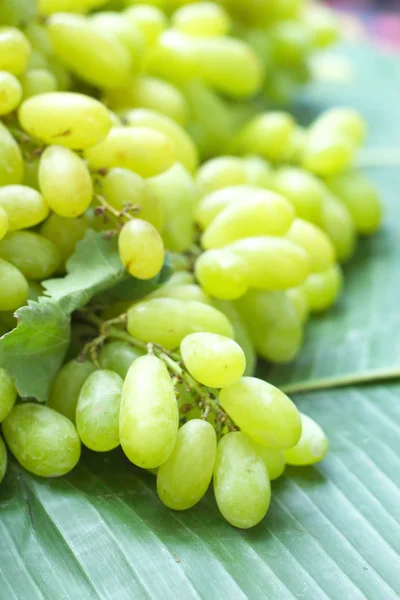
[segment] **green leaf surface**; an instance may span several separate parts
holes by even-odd
[[[14,379],[19,394],[23,397],[32,396],[41,401],[47,400],[52,381],[62,364],[70,340],[70,321],[58,304],[49,299],[40,298],[38,302],[29,301],[29,306],[25,306],[17,310],[16,314],[18,321],[17,327],[0,339],[0,365],[5,368]]]

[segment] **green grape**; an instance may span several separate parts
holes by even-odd
[[[113,371],[121,377],[125,379],[127,373],[134,360],[143,355],[143,351],[133,346],[126,342],[120,341],[115,341],[104,345],[99,355],[99,363],[102,369]]]
[[[247,198],[254,194],[259,194],[261,190],[255,187],[244,185],[239,185],[235,186],[229,186],[225,188],[218,189],[203,197],[195,208],[195,219],[202,230],[209,226],[219,213],[226,207],[234,202],[242,200],[244,204]]]
[[[147,109],[135,109],[124,114],[124,119],[128,125],[132,126],[147,127],[163,134],[172,142],[174,149],[176,160],[179,162],[191,173],[196,170],[198,163],[198,154],[196,146],[184,128],[167,116],[159,114],[154,111]]]
[[[301,432],[301,421],[299,412],[291,400],[277,388],[260,379],[251,377],[242,377],[239,381],[221,390],[219,396],[219,401],[228,414],[241,429],[245,433],[253,440],[259,444],[268,448],[281,450],[291,448],[296,445],[300,438]]]
[[[287,151],[291,138],[294,133],[296,124],[292,116],[284,112],[270,112],[266,113],[262,113],[252,119],[242,130],[239,134],[236,143],[237,147],[240,152],[257,154],[273,162],[282,162],[286,157]]]
[[[170,118],[182,126],[186,123],[188,116],[188,109],[187,102],[183,94],[180,90],[170,83],[157,78],[146,75],[140,75],[132,80],[127,87],[108,90],[106,95],[109,105],[116,110],[128,110],[135,107],[148,109]]]
[[[142,34],[145,40],[146,49],[156,43],[159,37],[169,24],[164,12],[155,6],[143,4],[132,6],[123,11],[122,15],[128,22],[133,23]]]
[[[284,453],[286,462],[291,465],[302,466],[311,465],[323,459],[327,453],[328,449],[328,440],[322,428],[310,417],[300,412],[302,427],[302,433],[299,441],[293,448],[287,449]]]
[[[8,216],[6,212],[2,206],[0,206],[0,240],[2,240],[7,233],[9,228],[9,223]]]
[[[245,166],[243,159],[233,156],[221,156],[211,159],[202,164],[198,170],[196,179],[201,197],[206,196],[219,189],[235,186],[245,185],[247,181]]]
[[[130,205],[136,209],[140,209],[139,212],[135,212],[135,216],[140,219],[147,221],[160,231],[163,229],[164,221],[163,207],[159,198],[154,194],[148,192],[145,182],[139,175],[127,169],[117,168],[113,168],[109,170],[101,181],[102,189],[107,200],[111,205],[119,211],[123,210],[125,206]]]
[[[7,71],[0,71],[0,116],[9,114],[17,108],[22,98],[22,86],[16,77]]]
[[[118,374],[110,370],[97,370],[88,376],[81,389],[76,409],[76,427],[82,443],[90,449],[99,452],[109,451],[119,446],[119,418],[123,380]]]
[[[162,502],[168,507],[175,510],[186,510],[197,504],[206,492],[211,481],[216,458],[217,444],[215,430],[211,424],[200,419],[193,419],[183,425],[178,432],[174,448],[168,459],[159,468],[157,474],[157,492]]]
[[[124,17],[121,13],[109,11],[104,11],[93,14],[90,21],[91,25],[101,33],[110,34],[114,35],[119,41],[129,52],[134,70],[138,71],[142,66],[145,41],[143,34],[135,24]]]
[[[77,360],[72,360],[62,366],[53,383],[48,402],[48,406],[66,417],[75,424],[76,416],[76,408],[80,392],[83,385],[88,376],[95,371],[95,365],[90,361],[81,362]]]
[[[0,27],[0,71],[6,71],[17,76],[23,73],[26,68],[31,50],[31,46],[26,36],[20,31],[13,27]]]
[[[303,285],[304,290],[306,294],[309,307],[311,312],[321,312],[326,310],[334,304],[338,298],[343,288],[343,275],[339,265],[335,264],[324,272],[316,273],[311,273],[307,278]]]
[[[148,70],[151,74],[171,82],[175,85],[181,86],[196,77],[200,76],[198,64],[196,62],[196,49],[193,37],[187,35],[180,31],[172,29],[168,29],[160,35],[148,54],[146,66]]]
[[[363,144],[365,140],[367,131],[367,126],[365,121],[357,111],[351,108],[345,107],[336,107],[322,113],[311,126],[310,131],[311,135],[322,134],[328,135],[335,133],[347,136],[358,146]]]
[[[58,86],[56,77],[48,70],[39,68],[31,69],[25,72],[21,78],[23,97],[25,99],[44,93],[50,93],[56,91]]]
[[[4,368],[0,368],[0,424],[6,418],[11,411],[15,403],[17,396],[17,391],[14,384],[12,379]]]
[[[272,38],[272,51],[274,61],[280,66],[287,68],[295,68],[303,63],[304,60],[310,52],[312,48],[312,36],[309,28],[306,24],[299,21],[288,21],[284,20],[279,22],[269,31]]]
[[[347,206],[334,196],[327,192],[322,207],[322,227],[330,238],[335,248],[336,257],[339,262],[344,262],[352,256],[355,250],[357,239],[356,234],[356,230],[353,218]]]
[[[23,274],[12,264],[0,258],[0,311],[12,311],[24,305],[28,298],[29,286]]]
[[[216,309],[206,304],[194,301],[187,301],[176,298],[155,298],[150,300],[141,302],[131,307],[128,312],[128,331],[134,337],[145,342],[152,342],[157,343],[170,350],[177,348],[185,337],[191,333],[202,331],[223,335],[234,338],[232,326],[226,317]]]
[[[74,218],[83,214],[91,204],[93,193],[93,185],[90,173],[84,161],[70,149],[61,146],[51,145],[43,153],[40,159],[38,176],[40,189],[47,204],[58,216],[66,218]]]
[[[6,447],[2,438],[1,436],[0,439],[0,484],[4,478],[7,468],[7,452]]]
[[[163,464],[172,453],[177,438],[179,419],[178,407],[172,382],[165,364],[158,358],[152,355],[140,357],[134,361],[127,374],[123,387],[120,415],[120,440],[122,448],[131,462],[143,468],[155,468]]]
[[[164,247],[162,239],[159,233],[151,223],[137,219],[132,219],[125,224],[119,234],[118,239],[119,254],[122,262],[130,274],[138,279],[148,280],[152,278],[160,272],[164,261]]]
[[[261,292],[250,290],[246,295],[237,301],[235,305],[241,317],[245,323],[249,331],[251,339],[261,357],[272,362],[283,363],[291,361],[299,351],[302,343],[303,333],[302,323],[295,305],[287,294],[282,292]]]
[[[56,271],[60,263],[60,252],[58,246],[44,237],[36,233],[29,231],[16,231],[7,235],[0,243],[0,258],[5,259],[18,268],[23,275],[28,279],[41,280],[48,278]]]
[[[191,5],[183,6],[176,11],[172,17],[172,26],[177,29],[189,35],[196,36],[222,36],[228,34],[231,27],[231,20],[224,8],[212,2],[198,2]]]
[[[256,451],[257,455],[261,457],[264,463],[268,473],[269,480],[272,481],[280,477],[283,473],[285,469],[285,453],[281,450],[276,450],[268,448],[257,443],[250,438],[246,438],[250,441],[252,448]]]
[[[279,236],[285,234],[291,226],[294,216],[294,210],[290,203],[281,196],[271,191],[261,189],[250,194],[245,198],[235,201],[221,211],[207,228],[201,239],[202,246],[206,249],[220,248],[241,239],[262,236]]]
[[[273,189],[278,193],[285,197],[293,206],[297,217],[301,218],[319,225],[321,222],[321,215],[324,196],[324,189],[322,184],[316,177],[302,169],[295,167],[282,167],[276,171],[273,180]]]
[[[318,131],[308,137],[305,143],[301,164],[303,168],[323,177],[328,177],[336,174],[348,168],[354,159],[356,148],[352,139],[347,135],[340,134],[335,131],[322,132]]]
[[[269,507],[271,494],[268,472],[262,459],[254,450],[250,442],[242,432],[232,432],[224,436],[218,444],[214,475],[214,491],[218,507],[224,518],[235,527],[245,529],[255,526],[263,519]]]
[[[177,163],[163,173],[155,177],[149,178],[146,182],[146,188],[149,193],[155,195],[159,200],[163,208],[165,219],[165,226],[163,230],[163,238],[166,249],[176,252],[182,252],[189,249],[194,240],[194,209],[196,193],[196,187],[192,177],[181,164]]]
[[[85,151],[85,156],[91,169],[96,170],[118,167],[129,169],[144,177],[150,177],[162,173],[171,167],[176,160],[173,143],[163,134],[147,127],[113,127],[104,140]]]
[[[75,251],[76,244],[84,237],[88,227],[88,223],[84,217],[73,219],[69,218],[67,219],[56,214],[51,214],[41,227],[40,231],[41,235],[57,245],[59,249],[61,257],[60,262],[60,269],[64,271],[66,263]]]
[[[303,286],[299,286],[290,289],[285,292],[287,296],[291,302],[296,312],[301,323],[305,323],[309,317],[309,309],[307,297],[306,293]]]
[[[335,250],[333,245],[327,234],[321,229],[312,223],[298,218],[293,221],[289,230],[286,235],[288,239],[302,247],[309,255],[311,263],[311,272],[319,272],[327,270],[335,260]]]
[[[331,45],[338,40],[340,28],[338,20],[334,12],[327,7],[320,5],[313,4],[309,11],[305,11],[304,18],[311,32],[313,43],[316,48],[324,48]]]
[[[270,163],[258,156],[247,156],[242,159],[245,171],[246,184],[250,186],[255,186],[265,188],[271,188],[273,172]]]
[[[9,222],[9,232],[21,229],[25,229],[33,226],[43,221],[47,216],[49,212],[48,206],[42,195],[37,191],[26,186],[18,185],[7,185],[0,188],[0,205],[7,214]]]
[[[297,286],[303,282],[310,272],[310,261],[308,253],[300,246],[285,238],[269,236],[242,239],[231,244],[227,248],[245,260],[249,269],[249,279],[250,287],[263,290],[282,290]]]
[[[50,40],[47,32],[44,25],[37,20],[30,20],[26,25],[24,29],[24,33],[27,37],[32,45],[33,49],[39,52],[43,55],[48,58],[52,55],[52,48]]]
[[[219,300],[213,300],[213,305],[229,319],[234,331],[234,339],[242,349],[244,353],[246,361],[246,367],[244,373],[245,376],[253,376],[256,368],[257,358],[255,348],[250,338],[249,332],[244,322],[233,304],[227,301]]]
[[[0,121],[0,154],[1,158],[0,165],[0,186],[7,186],[13,184],[17,184],[22,183],[24,171],[24,164],[21,151],[16,141],[4,125]]]
[[[102,88],[110,88],[124,85],[128,82],[131,75],[132,60],[129,51],[111,31],[99,31],[86,17],[64,13],[59,13],[50,16],[47,22],[47,29],[53,46],[54,54],[71,72],[89,84]]]
[[[28,471],[36,475],[44,477],[56,477],[64,475],[74,468],[80,457],[81,447],[78,434],[74,426],[69,419],[46,406],[27,402],[15,406],[2,425],[4,437],[11,452],[22,466]]]
[[[227,337],[207,332],[191,333],[183,339],[180,345],[180,350],[183,361],[190,374],[198,381],[204,385],[215,388],[220,388],[228,386],[234,383],[243,375],[246,365],[245,355],[239,345],[233,340]]]
[[[26,71],[25,70],[21,77],[28,71],[32,69],[41,69],[48,70],[50,67],[49,58],[45,55],[38,51],[34,49],[31,53],[29,59]]]
[[[195,284],[186,284],[162,287],[146,297],[149,298],[176,298],[186,300],[191,300],[207,304],[211,304],[211,300],[207,294],[203,291],[201,287]]]
[[[216,250],[209,250],[200,255],[197,259],[195,265],[195,271],[196,277],[205,291],[211,296],[221,299],[229,300],[233,300],[238,298],[245,294],[249,285],[249,272],[247,264],[242,258],[225,249],[218,249]]]
[[[382,215],[382,209],[377,191],[373,184],[360,172],[352,170],[328,179],[327,184],[330,189],[347,207],[352,217],[357,232],[363,235],[370,235],[378,229],[381,223]]]

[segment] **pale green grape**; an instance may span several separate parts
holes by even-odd
[[[139,279],[150,279],[159,273],[162,267],[164,260],[164,247],[162,239],[159,233],[151,223],[137,219],[132,219],[125,224],[119,234],[118,239],[119,254],[122,262],[130,274]]]
[[[310,30],[306,24],[298,21],[284,21],[279,22],[271,29],[270,34],[272,38],[272,53],[274,61],[280,66],[288,68],[295,68],[302,65],[304,60],[310,52],[312,48],[312,38]]]
[[[65,264],[75,251],[76,244],[84,237],[88,227],[88,223],[84,217],[74,219],[62,217],[56,214],[51,214],[41,227],[40,232],[43,236],[57,245],[60,251],[61,258],[60,269],[65,269]]]
[[[28,298],[29,288],[28,283],[23,274],[12,264],[0,258],[0,311],[12,311],[24,305]]]
[[[90,21],[91,25],[101,33],[110,34],[114,35],[119,41],[129,52],[134,70],[138,71],[142,66],[145,43],[144,36],[137,26],[131,21],[125,18],[121,13],[109,11],[101,11],[93,14]]]
[[[182,358],[186,367],[192,376],[198,381],[204,385],[215,388],[220,388],[228,386],[234,383],[243,375],[246,365],[246,360],[243,351],[235,341],[227,337],[207,332],[201,332],[188,335],[182,341],[180,345],[180,350]]]
[[[245,171],[246,180],[246,184],[250,186],[256,186],[264,188],[271,188],[272,184],[273,174],[272,168],[269,162],[258,156],[247,156],[242,159]]]
[[[7,186],[13,184],[17,184],[22,183],[24,171],[24,164],[21,151],[16,141],[4,125],[0,121],[0,154],[1,158],[0,165],[0,186]]]
[[[194,240],[194,208],[196,196],[196,187],[192,177],[181,164],[177,163],[160,175],[150,178],[146,182],[146,188],[149,193],[155,195],[159,200],[162,206],[165,218],[165,226],[163,230],[163,238],[165,246],[169,251],[182,252],[189,249]]]
[[[311,272],[319,272],[327,270],[335,260],[335,250],[333,245],[327,234],[321,229],[312,223],[299,218],[296,218],[293,222],[285,237],[302,247],[309,255],[311,263]]]
[[[249,284],[249,270],[246,262],[240,257],[225,249],[219,249],[215,250],[209,250],[201,254],[197,259],[195,265],[195,271],[196,277],[205,291],[211,296],[221,299],[232,300],[239,298],[247,291]]]
[[[324,189],[322,184],[316,177],[302,169],[295,167],[282,167],[276,171],[273,180],[273,188],[293,205],[297,217],[312,222],[316,224],[320,224],[322,207],[324,196]]]
[[[86,17],[64,13],[59,13],[50,16],[47,22],[47,29],[53,46],[54,54],[67,68],[84,81],[101,88],[110,88],[124,85],[128,82],[131,75],[132,61],[129,51],[111,31],[107,32],[102,29],[101,33]]]
[[[311,273],[307,278],[303,285],[304,290],[307,296],[307,299],[311,312],[321,312],[326,310],[334,304],[338,298],[343,288],[343,275],[339,265],[335,264],[324,272],[316,273]]]
[[[128,125],[132,126],[147,127],[163,134],[173,143],[176,160],[179,162],[191,173],[197,168],[198,162],[198,154],[196,146],[184,128],[167,116],[159,114],[154,111],[147,109],[135,109],[124,114],[124,119]]]
[[[249,270],[249,279],[250,287],[265,290],[282,290],[297,286],[305,280],[310,271],[310,261],[308,253],[300,246],[285,238],[265,236],[261,237],[246,238],[235,242],[229,245],[228,249],[244,259],[247,263]]]
[[[213,300],[213,305],[229,319],[234,331],[234,338],[244,352],[246,361],[246,367],[243,375],[250,376],[254,375],[257,359],[255,348],[250,338],[249,332],[244,322],[233,304],[227,301],[219,300]]]
[[[233,526],[245,529],[255,526],[263,519],[269,507],[271,494],[268,472],[262,459],[254,450],[250,442],[242,432],[232,432],[224,436],[218,444],[214,475],[214,489],[217,505],[223,516]]]
[[[143,351],[133,346],[126,342],[120,341],[115,341],[107,344],[103,347],[99,355],[99,363],[102,369],[113,371],[124,379],[128,371],[134,360],[143,355]]]
[[[200,74],[198,66],[196,62],[196,50],[194,42],[194,38],[174,29],[167,29],[158,38],[148,55],[147,68],[151,74],[171,82],[180,87]]]
[[[282,363],[291,361],[299,351],[302,343],[303,335],[302,323],[295,305],[284,292],[262,292],[251,290],[235,303],[241,317],[246,324],[252,341],[261,357],[274,362]]]
[[[381,223],[382,215],[382,208],[377,190],[371,181],[368,180],[363,173],[352,170],[328,179],[327,184],[330,189],[347,207],[353,219],[357,232],[364,235],[370,235],[378,229]]]
[[[322,227],[330,238],[335,248],[336,257],[339,262],[344,262],[352,256],[355,250],[357,239],[356,234],[356,230],[353,218],[347,206],[337,198],[327,192],[322,207]]]
[[[239,152],[258,154],[265,158],[274,162],[280,162],[285,159],[290,142],[295,130],[295,122],[292,116],[284,112],[269,112],[258,115],[247,124],[238,135],[236,142]]]
[[[293,305],[299,318],[301,323],[305,323],[309,317],[309,309],[307,297],[306,293],[303,286],[299,286],[290,289],[285,292],[287,296]]]
[[[360,145],[365,141],[367,128],[365,120],[362,117],[356,110],[346,107],[335,107],[321,114],[312,125],[310,131],[313,136],[317,132],[329,136],[331,132],[341,134],[345,136],[349,136],[356,145]]]
[[[56,77],[47,69],[34,68],[36,69],[30,69],[24,73],[21,79],[23,98],[26,99],[44,93],[50,93],[56,91],[58,86]]]
[[[336,131],[322,132],[318,130],[314,134],[310,134],[307,138],[304,148],[301,163],[303,168],[323,177],[334,175],[348,168],[354,159],[356,148],[354,142],[350,136],[338,133]]]
[[[0,484],[4,478],[7,468],[7,451],[2,437],[0,437]]]
[[[189,35],[196,36],[219,36],[228,34],[231,27],[231,20],[224,8],[212,2],[197,2],[180,8],[172,15],[172,26],[177,29]]]
[[[129,169],[144,177],[149,177],[165,172],[176,160],[173,143],[162,133],[146,127],[113,127],[104,140],[85,151],[85,156],[91,169],[97,170],[118,167]]]
[[[22,98],[22,86],[16,77],[7,71],[0,71],[0,116],[5,115],[15,110],[18,106]]]
[[[46,148],[40,159],[38,176],[40,189],[47,204],[57,215],[66,218],[73,218],[82,215],[91,204],[93,193],[93,185],[90,173],[84,161],[70,149],[54,145]]]
[[[206,196],[219,189],[235,186],[246,185],[247,183],[245,164],[243,160],[234,156],[221,156],[211,159],[202,164],[198,170],[196,179],[201,197]]]
[[[9,228],[9,223],[8,216],[6,212],[2,206],[0,206],[0,240],[2,240],[7,233]]]
[[[300,412],[302,427],[302,433],[299,441],[293,448],[287,449],[284,453],[286,462],[291,465],[302,466],[311,465],[323,459],[327,453],[328,449],[328,440],[322,428],[310,417]]]
[[[23,102],[19,110],[19,118],[21,125],[30,135],[43,141],[48,144],[57,144],[74,149],[82,149],[97,143],[107,135],[111,125],[108,111],[104,105],[92,98],[81,94],[69,92],[53,92],[35,96]]]
[[[95,365],[90,361],[83,362],[76,360],[72,360],[62,366],[55,379],[50,394],[48,402],[48,406],[66,417],[75,424],[76,412],[76,408],[80,392],[83,385],[88,376],[95,371]]]
[[[279,236],[285,234],[291,226],[294,216],[294,210],[290,203],[281,196],[273,192],[261,189],[248,195],[245,199],[235,201],[221,211],[207,228],[204,233],[201,240],[202,246],[206,249],[220,248],[241,239],[262,236]]]
[[[157,343],[168,349],[177,348],[186,335],[201,331],[220,334],[233,338],[233,329],[228,319],[216,309],[206,304],[194,301],[187,301],[175,298],[157,298],[141,302],[131,307],[128,313],[128,330],[131,335],[145,342],[152,342]]]
[[[195,284],[188,284],[186,283],[181,285],[171,285],[163,287],[150,294],[147,298],[176,298],[186,300],[191,300],[208,304],[211,304],[211,298],[203,291],[201,287]]]
[[[32,403],[24,403],[15,406],[2,425],[3,434],[10,450],[21,465],[30,472],[36,475],[44,477],[55,477],[64,475],[74,468],[80,457],[81,447],[79,437],[74,425],[67,418],[46,406]]]
[[[25,70],[31,51],[31,46],[26,36],[20,31],[13,27],[0,27],[0,70],[8,72],[18,76]]]
[[[89,375],[81,389],[76,409],[76,425],[78,433],[83,444],[92,450],[99,452],[105,452],[116,448],[119,444],[119,418],[123,380],[118,374],[110,370],[98,370]]]
[[[130,7],[123,11],[122,15],[129,22],[133,23],[142,34],[145,40],[146,47],[149,47],[156,43],[160,35],[168,27],[168,21],[163,11],[155,6],[143,4]]]
[[[175,445],[178,431],[178,407],[172,382],[165,364],[158,358],[152,355],[146,355],[135,360],[130,368],[124,381],[120,413],[120,440],[122,448],[131,462],[143,468],[156,468],[165,462],[171,454]]]
[[[16,231],[7,235],[4,239],[0,241],[0,258],[5,259],[18,268],[23,275],[28,279],[41,280],[48,278],[56,271],[60,263],[61,256],[58,246],[43,236],[29,231]]]
[[[101,181],[102,189],[107,200],[111,205],[119,211],[122,211],[126,205],[130,205],[136,209],[140,208],[139,212],[135,212],[135,216],[148,222],[161,231],[164,224],[164,213],[162,204],[158,196],[149,192],[142,177],[133,171],[116,167],[109,170]]]
[[[12,409],[15,403],[17,395],[17,391],[14,384],[12,379],[4,368],[0,368],[0,424],[6,418]]]
[[[162,502],[168,507],[175,510],[185,510],[195,505],[205,494],[211,481],[216,457],[217,445],[215,430],[211,424],[200,419],[193,419],[182,426],[178,432],[174,448],[168,459],[159,468],[157,474],[157,492]]]
[[[313,4],[308,11],[304,11],[304,18],[311,32],[314,45],[318,48],[324,48],[330,45],[339,38],[339,31],[340,31],[338,19],[333,11],[325,6]]]
[[[201,228],[204,229],[209,226],[218,214],[225,208],[234,202],[241,200],[245,202],[248,197],[255,193],[259,194],[260,190],[255,187],[244,185],[239,185],[235,186],[229,186],[225,188],[218,189],[203,197],[195,208],[195,215],[196,221]]]
[[[245,433],[253,440],[265,447],[280,450],[290,448],[296,445],[300,438],[301,432],[301,421],[299,412],[291,400],[277,388],[260,379],[249,377],[242,377],[239,381],[221,390],[219,396],[219,401],[228,414],[241,429]]]
[[[298,165],[301,162],[307,138],[307,132],[305,128],[298,125],[297,124],[289,141],[289,146],[287,150],[287,154],[286,158],[288,162]],[[308,173],[303,168],[301,173]]]
[[[256,452],[262,459],[267,469],[269,480],[272,481],[276,479],[282,475],[285,469],[285,453],[281,450],[276,450],[268,448],[259,444],[250,438],[248,438],[253,448]]]
[[[48,216],[49,210],[48,206],[42,195],[37,191],[24,185],[7,185],[0,188],[0,205],[7,214],[9,222],[9,231],[14,231],[20,229],[25,229],[34,226],[41,222]]]

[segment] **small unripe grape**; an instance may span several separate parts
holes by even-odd
[[[27,37],[19,30],[13,27],[0,27],[0,71],[6,71],[14,75],[20,75],[26,68],[31,51],[31,46]]]
[[[43,221],[49,215],[49,208],[47,203],[41,194],[36,190],[27,186],[19,185],[7,185],[0,188],[0,205],[8,215],[8,231],[13,231],[32,227]]]
[[[312,223],[298,218],[295,219],[286,235],[287,238],[301,246],[309,254],[311,262],[311,268],[312,272],[319,272],[327,270],[333,263],[335,259],[335,250],[331,241],[324,231]]]
[[[143,355],[143,351],[133,346],[126,342],[120,341],[114,341],[105,345],[100,352],[99,357],[99,363],[102,369],[113,371],[124,379],[128,371],[134,360]]]
[[[16,77],[7,71],[0,71],[0,116],[9,114],[17,108],[22,98],[22,86]]]
[[[262,459],[266,467],[268,472],[269,480],[272,481],[276,479],[281,476],[285,469],[285,453],[281,450],[276,450],[268,448],[257,443],[250,438],[248,438],[253,448],[256,452]]]
[[[235,382],[243,375],[246,365],[246,360],[243,351],[235,341],[227,337],[211,333],[203,332],[191,334],[185,337],[180,344],[180,350],[185,366],[193,377],[198,381],[204,385],[215,388],[220,388],[231,385]]]
[[[0,437],[0,484],[4,478],[7,468],[7,451],[2,437]]]
[[[225,519],[234,526],[245,529],[255,526],[263,519],[269,507],[271,494],[270,484],[266,467],[261,457],[256,453],[247,437],[242,432],[233,432],[225,435],[218,444],[216,462],[214,472],[214,491],[218,507]]]
[[[178,9],[172,16],[172,26],[189,35],[196,36],[219,36],[227,34],[231,26],[231,21],[229,16],[225,10],[220,6],[212,2],[198,2],[193,4],[185,5]]]
[[[58,246],[43,236],[29,231],[17,231],[8,234],[4,239],[0,241],[0,257],[8,261],[20,270],[23,275],[28,279],[33,280],[42,280],[51,276],[57,269],[60,263],[61,256]]]
[[[137,219],[132,219],[125,224],[120,232],[118,239],[118,244],[120,257],[125,267],[131,275],[137,278],[146,280],[151,278],[158,274],[162,267],[164,260],[164,247],[162,239],[159,233],[151,223]]]
[[[0,311],[13,311],[25,304],[28,298],[29,290],[28,283],[23,274],[12,264],[0,258]]]
[[[4,238],[8,231],[9,227],[9,221],[8,216],[6,212],[2,206],[0,206],[0,241]]]
[[[333,305],[341,293],[343,286],[343,275],[340,266],[334,263],[330,268],[323,272],[315,273],[311,273],[303,284],[303,288],[306,294],[309,307],[311,312],[321,312],[326,310]]]
[[[15,403],[17,396],[17,391],[13,382],[13,381],[4,368],[0,368],[0,424],[6,418],[11,411]]]
[[[167,461],[160,466],[157,473],[157,492],[162,502],[167,506],[175,510],[185,510],[195,505],[205,494],[211,481],[216,458],[217,442],[214,427],[208,422],[198,419],[193,419],[184,424],[178,432],[176,442],[173,450]]]
[[[48,402],[48,406],[65,416],[74,423],[76,418],[76,407],[81,389],[88,376],[95,371],[95,365],[90,361],[83,362],[76,360],[65,363],[58,373],[53,383]]]
[[[303,466],[307,465],[311,465],[323,459],[327,453],[328,449],[328,440],[322,428],[310,417],[300,412],[302,427],[302,433],[300,439],[296,445],[284,452],[286,462],[291,465]]]
[[[238,298],[245,294],[249,285],[249,272],[247,264],[244,259],[225,249],[219,249],[215,250],[209,250],[200,255],[196,261],[195,266],[195,273],[198,280],[203,288],[209,295],[220,299],[233,300]]]

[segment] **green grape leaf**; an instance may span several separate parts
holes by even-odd
[[[62,364],[70,340],[70,320],[57,303],[45,298],[40,298],[38,302],[29,301],[28,306],[22,307],[16,311],[17,327],[0,339],[0,366],[4,367],[14,379],[20,397],[34,397],[41,401],[46,401],[54,378]]]

